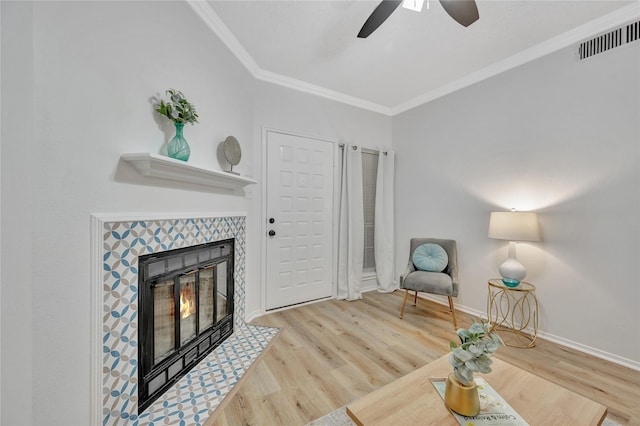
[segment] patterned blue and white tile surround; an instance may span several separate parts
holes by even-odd
[[[278,332],[275,328],[253,326],[245,323],[245,216],[229,216],[185,219],[114,222],[104,222],[103,235],[103,279],[102,344],[103,348],[102,413],[102,425],[202,425]],[[228,238],[236,238],[235,255],[234,333],[138,417],[137,399],[137,343],[138,255],[180,248]]]

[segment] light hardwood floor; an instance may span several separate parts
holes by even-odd
[[[303,425],[436,359],[449,351],[449,341],[456,339],[448,307],[420,299],[417,308],[408,303],[403,320],[398,318],[403,292],[397,290],[394,294],[365,293],[361,302],[327,301],[266,315],[255,320],[255,324],[279,327],[283,330],[270,349],[257,363],[238,387],[234,395],[207,421],[206,425]],[[536,347],[531,349],[500,348],[495,356],[608,406],[609,418],[623,425],[640,425],[640,373],[538,338]],[[458,326],[468,326],[471,322],[467,315],[458,311]]]

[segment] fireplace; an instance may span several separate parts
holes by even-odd
[[[246,215],[241,213],[217,215],[204,214],[196,217],[193,213],[181,214],[145,215],[124,213],[120,214],[91,214],[91,350],[90,423],[98,425],[115,425],[182,424],[201,426],[212,412],[224,399],[278,333],[278,329],[245,324],[246,240]],[[138,261],[142,256],[222,241],[233,238],[233,293],[226,296],[233,301],[233,333],[143,411],[139,410],[140,364],[139,360],[140,298],[142,294],[139,275],[143,272]]]
[[[142,412],[208,354],[233,333],[234,291],[234,239],[227,239],[199,245],[140,256],[138,260],[139,268],[138,282],[139,290],[138,363],[138,413]]]

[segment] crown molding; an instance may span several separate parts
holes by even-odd
[[[630,5],[591,21],[576,28],[495,63],[444,86],[431,91],[391,108],[391,115],[393,116],[409,110],[456,91],[514,68],[589,38],[618,26],[628,23],[640,17],[640,0]]]
[[[255,79],[284,87],[389,116],[394,116],[514,68],[613,28],[640,18],[640,0],[539,44],[495,63],[448,84],[418,96],[406,102],[390,107],[368,101],[286,76],[262,69],[245,49],[212,8],[206,0],[185,0],[221,40],[252,75]]]
[[[284,87],[336,101],[389,116],[391,115],[391,108],[384,106],[336,91],[302,81],[265,70],[261,70],[256,77],[257,79]]]
[[[195,12],[220,39],[253,76],[259,80],[342,103],[386,115],[391,115],[391,108],[339,92],[269,71],[261,68],[224,23],[206,0],[186,0]]]
[[[253,76],[257,78],[258,74],[261,70],[259,66],[251,56],[244,48],[231,31],[211,7],[206,0],[186,0],[187,2],[197,14],[228,48]]]

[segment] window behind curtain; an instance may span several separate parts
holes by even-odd
[[[374,237],[375,204],[377,169],[379,156],[378,152],[362,149],[362,156],[363,189],[364,219],[364,272],[375,272]]]

